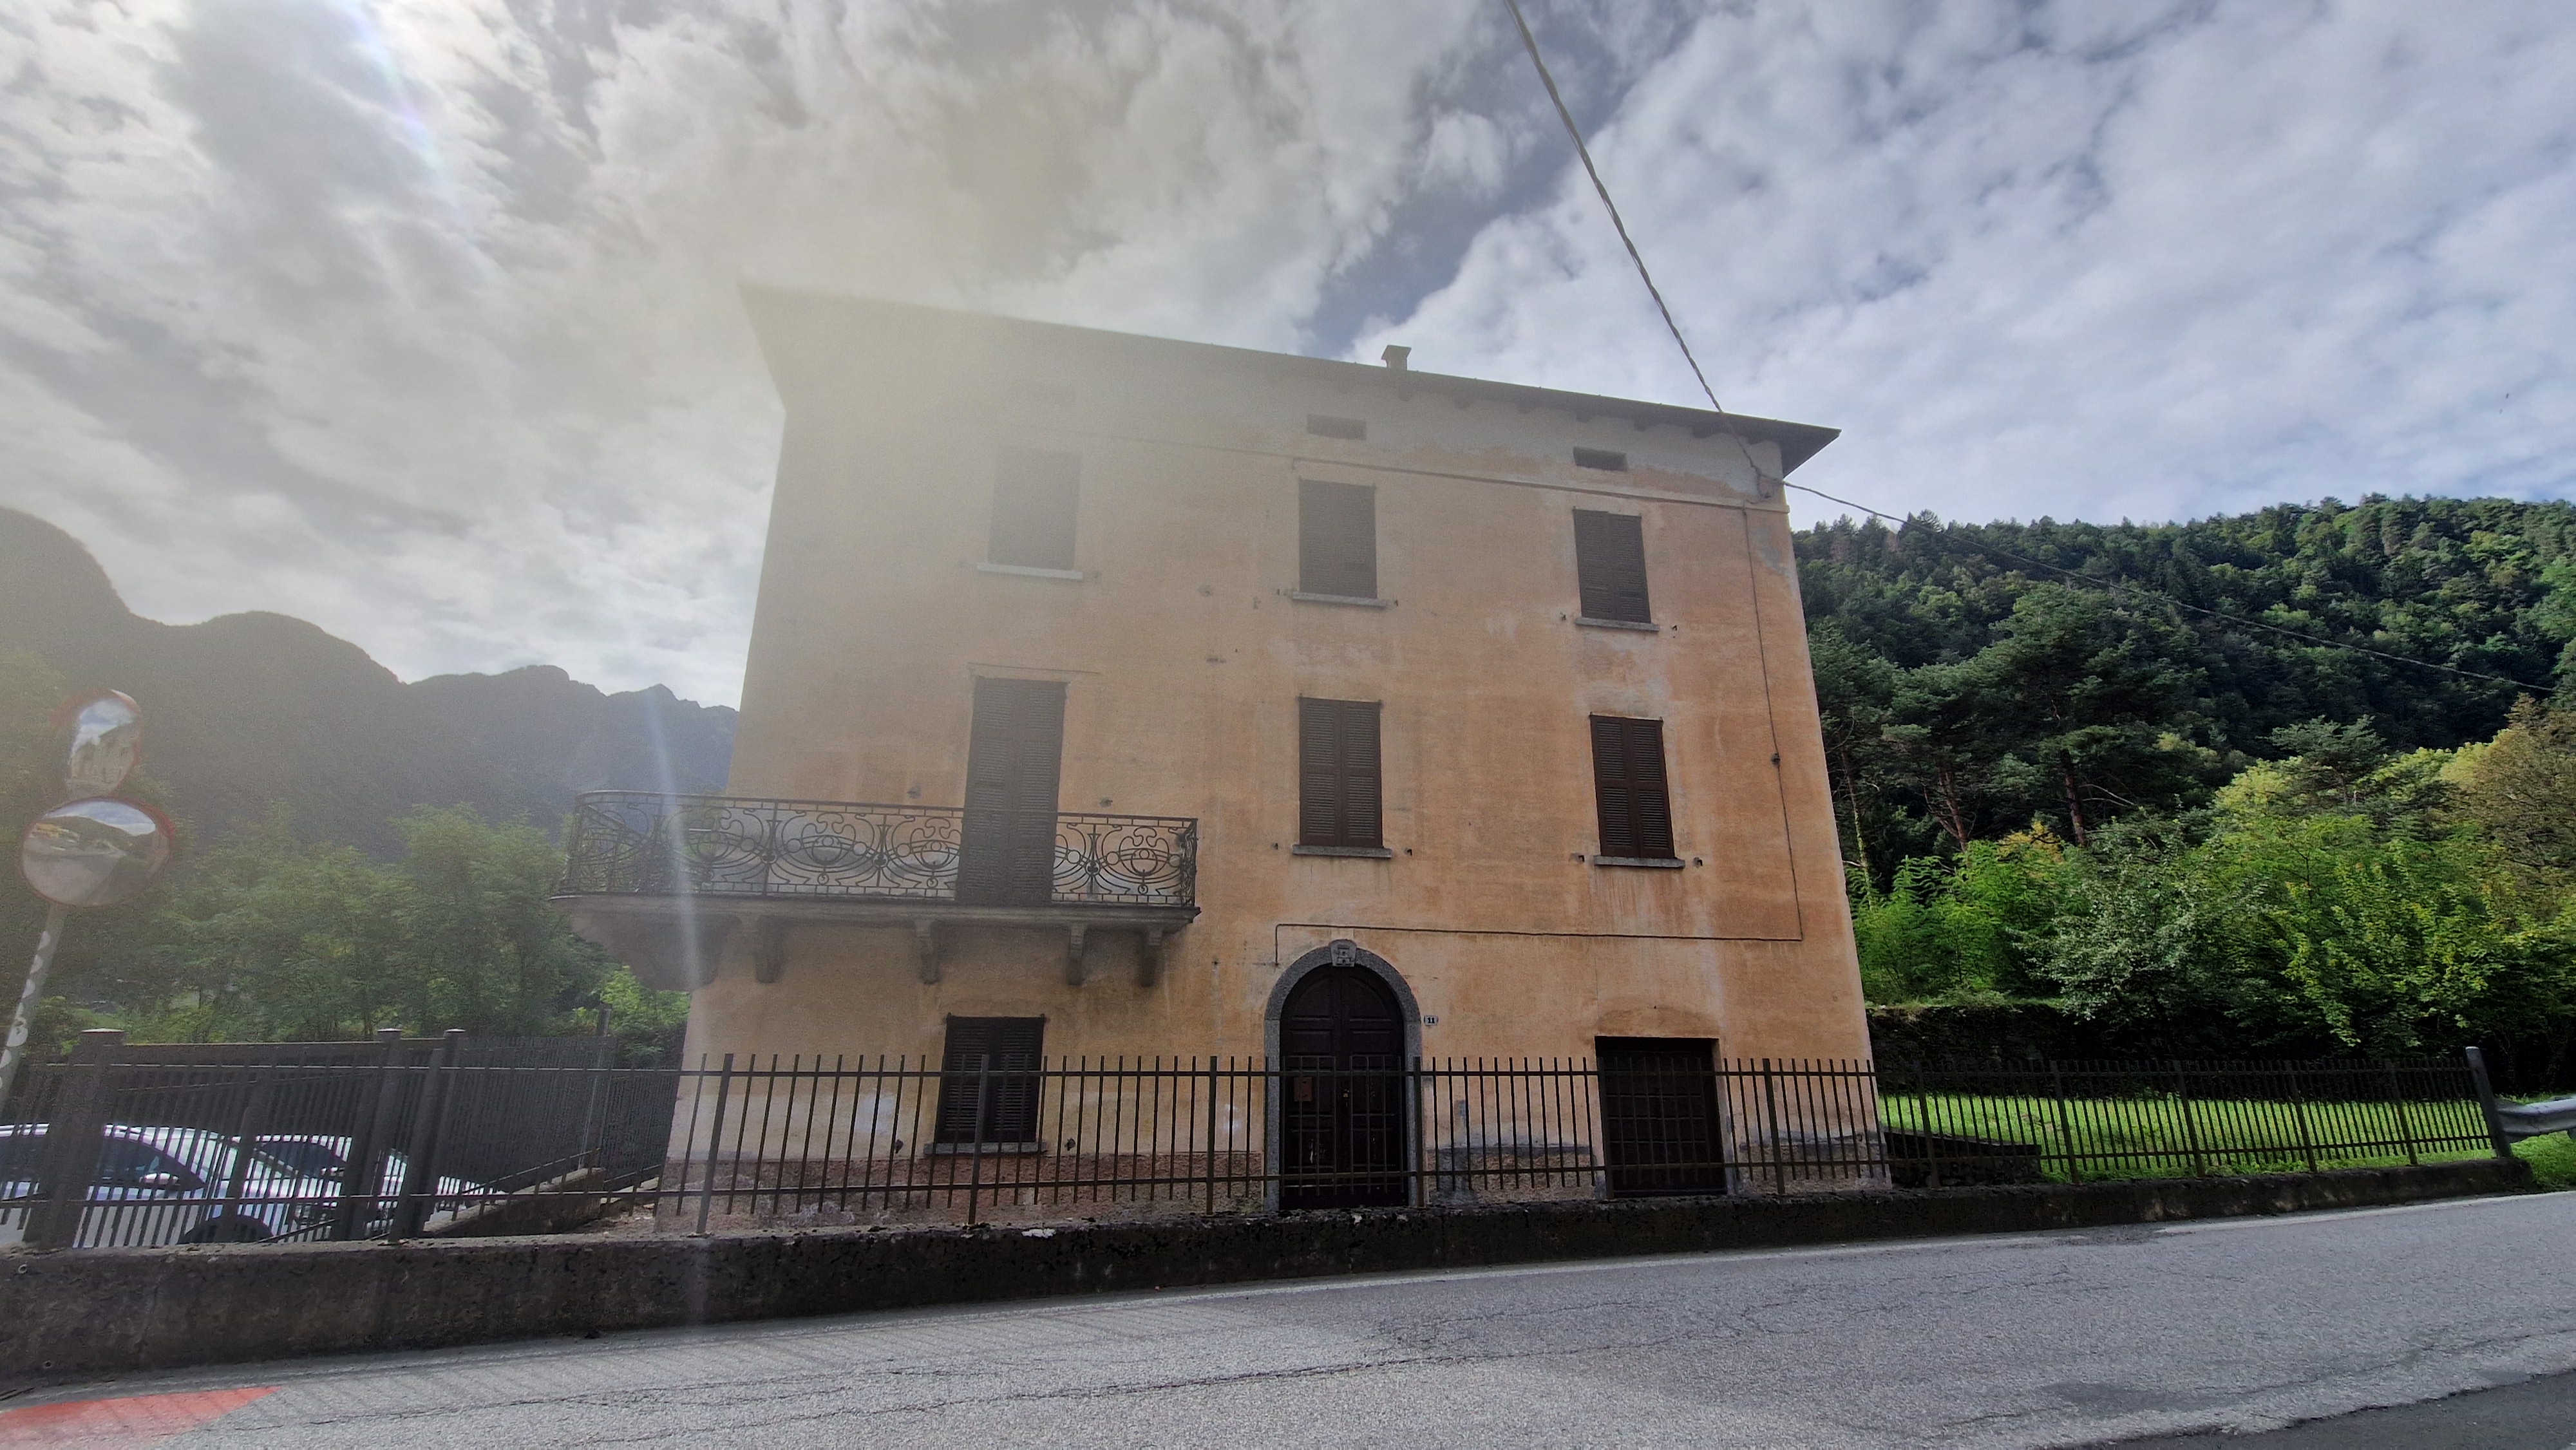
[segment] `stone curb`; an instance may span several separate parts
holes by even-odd
[[[1021,1228],[826,1229],[688,1238],[530,1237],[428,1242],[0,1252],[0,1381],[19,1385],[156,1369],[326,1354],[427,1348],[571,1334],[1321,1276],[2119,1225],[2397,1204],[2532,1189],[2530,1170],[2516,1159],[2306,1174],[1764,1198],[1629,1201],[1372,1210]]]

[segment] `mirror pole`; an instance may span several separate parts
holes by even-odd
[[[51,903],[26,980],[8,1030],[4,1049],[0,1047],[0,1110],[5,1110],[31,1035],[32,1023],[68,912],[62,904]]]

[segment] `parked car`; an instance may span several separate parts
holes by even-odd
[[[259,1151],[304,1176],[344,1185],[355,1144],[351,1137],[324,1135],[263,1135],[254,1142]],[[391,1218],[410,1167],[407,1155],[398,1149],[386,1152],[378,1188],[380,1197],[373,1218]],[[457,1212],[462,1198],[490,1192],[486,1185],[444,1174],[434,1184],[433,1214]]]
[[[339,1187],[326,1179],[305,1176],[279,1159],[221,1133],[192,1128],[110,1124],[105,1128],[99,1165],[75,1241],[78,1246],[131,1246],[253,1241],[313,1235],[325,1228],[337,1212]],[[0,1245],[20,1242],[40,1183],[47,1136],[46,1124],[0,1124]]]

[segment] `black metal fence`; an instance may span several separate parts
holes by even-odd
[[[406,1039],[392,1032],[365,1043],[125,1045],[118,1032],[86,1033],[71,1060],[28,1068],[0,1118],[0,1242],[90,1246],[281,1239],[308,1240],[469,1231],[499,1206],[521,1215],[482,1229],[501,1232],[550,1200],[622,1190],[661,1173],[681,1074],[672,1069],[617,1069],[612,1038]]]
[[[628,1069],[461,1041],[368,1044],[267,1061],[161,1062],[93,1035],[84,1059],[39,1069],[0,1129],[0,1231],[13,1212],[30,1241],[60,1245],[517,1231],[623,1199],[668,1231],[861,1222],[1046,1220],[1723,1193],[1764,1195],[2281,1171],[2432,1161],[2506,1151],[2474,1061],[2460,1058],[2297,1063],[2043,1063],[2012,1067],[1716,1060],[1644,1050],[1591,1060],[985,1059],[966,1069],[902,1059],[728,1058],[686,1069]]]

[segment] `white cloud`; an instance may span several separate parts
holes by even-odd
[[[0,312],[0,500],[50,516],[90,542],[142,611],[174,620],[257,606],[309,617],[409,675],[547,661],[614,689],[656,682],[717,702],[736,691],[779,418],[733,291],[750,277],[1264,347],[1415,345],[1421,367],[1686,401],[1692,393],[1497,10],[1483,0],[985,3],[711,0],[626,11],[475,0],[137,0],[61,10],[1,33]],[[1862,0],[1670,9],[1573,1],[1532,13],[1634,227],[1729,405],[1847,429],[1800,477],[1871,501],[1962,516],[2174,517],[2332,491],[2567,492],[2574,418],[2567,350],[2571,35],[2551,6],[1939,4]]]
[[[1847,434],[1800,478],[1899,511],[1930,506],[1951,517],[2169,518],[2329,494],[2448,492],[2569,493],[2576,416],[2564,324],[2576,299],[2561,240],[2576,230],[2566,78],[2576,72],[2576,33],[2545,3],[2444,12],[2397,5],[1922,6],[1851,3],[1713,13],[1632,92],[1595,144],[1602,166],[1728,406],[1844,426]],[[1579,173],[1546,205],[1487,227],[1451,285],[1384,330],[1431,355],[1429,365],[1688,401],[1691,385]]]

